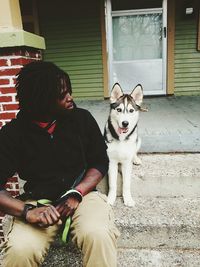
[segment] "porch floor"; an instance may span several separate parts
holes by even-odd
[[[140,112],[139,130],[139,134],[142,139],[142,146],[139,152],[146,153],[151,153],[158,152],[156,153],[193,152],[200,152],[200,96],[172,96],[168,97],[146,97],[143,102],[143,106],[148,108],[148,112]],[[78,106],[88,109],[96,119],[102,131],[102,133],[109,113],[109,100],[75,100]]]

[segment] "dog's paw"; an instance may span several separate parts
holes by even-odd
[[[131,197],[129,198],[124,198],[124,202],[125,206],[131,207],[135,206],[135,202]]]
[[[116,196],[114,195],[109,194],[107,198],[107,203],[111,205],[114,205],[116,198]]]
[[[133,161],[134,164],[137,165],[141,165],[142,163],[141,159],[139,157],[135,157]]]

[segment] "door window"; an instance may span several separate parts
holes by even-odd
[[[149,14],[137,15],[125,16],[113,17],[113,59],[118,61],[120,60],[157,59],[162,58],[162,16],[161,12],[156,14]]]
[[[138,83],[142,84],[145,95],[159,95],[166,94],[166,73],[167,29],[167,0],[142,0],[138,1],[128,0],[106,0],[106,15],[107,37],[108,54],[109,84],[111,89],[113,85],[116,82],[120,83],[126,93],[130,92]]]
[[[131,11],[121,11],[113,12],[112,21],[112,63],[112,78],[113,84],[116,82],[120,83],[126,93],[133,89],[138,83],[143,85],[144,95],[159,94],[163,94],[163,57],[162,53],[163,49],[162,37],[163,33],[162,14],[162,9],[157,8],[155,9],[147,9]]]

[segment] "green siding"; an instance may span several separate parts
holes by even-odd
[[[177,18],[176,22],[175,39],[175,94],[177,95],[192,94],[197,95],[195,94],[200,94],[200,52],[196,51],[197,39],[197,21],[193,18],[188,18],[190,19],[184,18]]]
[[[90,0],[84,1],[84,6],[78,6],[82,3],[79,1],[75,1],[69,5],[69,1],[58,0],[52,4],[52,1],[43,0],[39,2],[40,23],[41,33],[45,38],[47,48],[44,53],[44,60],[48,61],[52,61],[68,73],[71,79],[73,90],[73,95],[75,98],[98,99],[103,99],[103,77],[102,54],[101,40],[100,19],[100,7],[97,3],[100,1],[92,1]],[[48,14],[45,8],[46,4],[48,7]],[[62,10],[67,10],[66,15]],[[83,12],[80,12],[82,8]],[[90,12],[92,10],[95,12]]]

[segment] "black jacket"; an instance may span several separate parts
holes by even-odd
[[[106,152],[106,145],[99,128],[95,120],[89,112],[83,109],[75,108],[74,110],[68,111],[57,119],[56,126],[52,137],[47,131],[36,124],[29,121],[21,111],[18,114],[16,119],[14,119],[2,128],[0,132],[0,190],[4,189],[5,184],[8,178],[13,176],[17,172],[20,178],[27,181],[24,187],[25,192],[29,193],[34,199],[43,198],[56,199],[60,194],[68,189],[73,185],[74,181],[85,168],[97,168],[104,176],[108,168],[108,160]]]

